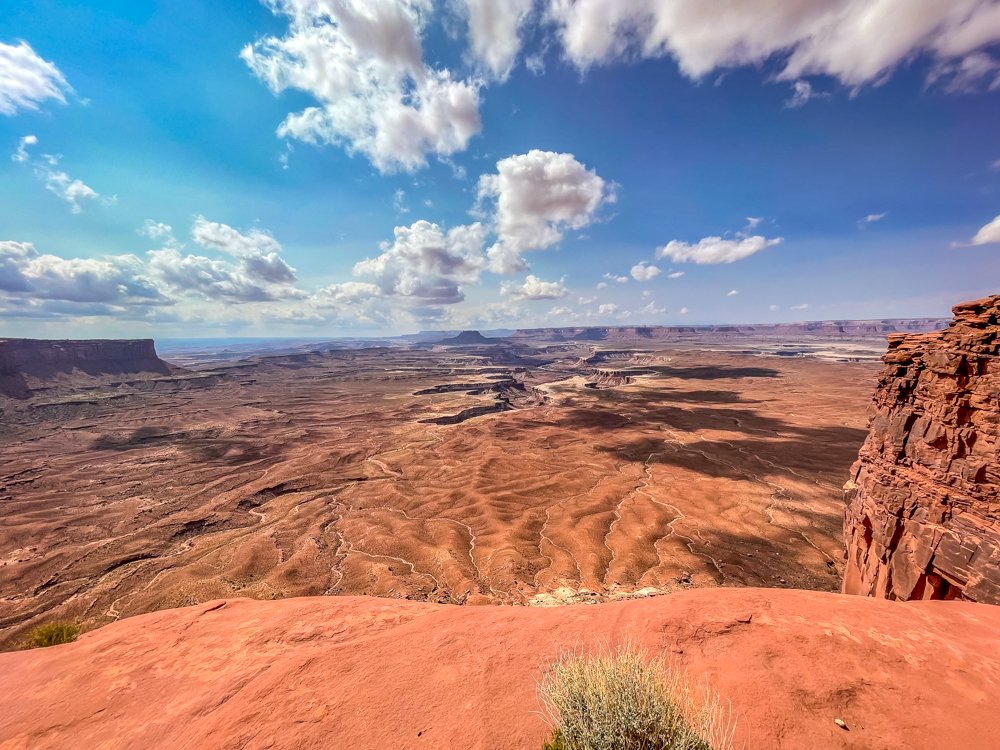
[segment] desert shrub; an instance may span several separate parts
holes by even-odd
[[[650,658],[647,650],[629,640],[614,649],[602,647],[594,655],[584,656],[576,652],[564,652],[545,667],[537,689],[543,710],[554,730],[543,750],[730,750],[734,728],[717,694],[705,687],[702,700],[698,701],[684,673],[667,665],[662,657]]]
[[[38,626],[29,633],[26,639],[26,649],[45,647],[67,643],[75,641],[79,633],[79,628],[75,623],[55,622]]]

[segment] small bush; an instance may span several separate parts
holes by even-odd
[[[562,653],[546,667],[537,691],[553,732],[543,750],[729,750],[732,744],[733,727],[724,715],[718,695],[706,688],[704,701],[697,702],[685,675],[665,664],[662,658],[650,659],[646,650],[628,641],[614,649],[602,648],[596,655],[585,657],[575,652]]]
[[[28,634],[25,647],[29,649],[50,646],[73,642],[79,634],[79,627],[75,624],[71,623],[53,622],[36,627]]]

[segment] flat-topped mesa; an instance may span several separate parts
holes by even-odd
[[[1,338],[0,343],[0,394],[18,398],[30,398],[33,381],[50,381],[61,375],[84,374],[92,377],[138,373],[166,375],[171,373],[171,366],[157,357],[153,339],[123,340],[48,340]]]
[[[843,593],[903,600],[961,598],[1000,605],[1000,405],[1000,299],[999,295],[953,307],[954,318],[948,329],[920,335],[892,334],[870,411],[870,432],[844,490],[847,503],[844,531],[847,551]]]

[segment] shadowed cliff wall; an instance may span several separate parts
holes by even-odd
[[[15,398],[28,398],[32,393],[26,378],[35,378],[46,382],[62,374],[82,373],[89,376],[118,375],[130,373],[146,373],[166,375],[171,372],[170,366],[157,357],[153,339],[127,340],[83,340],[79,341],[61,340],[0,339],[0,394]]]

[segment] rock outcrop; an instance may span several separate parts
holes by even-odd
[[[870,413],[870,432],[845,488],[847,561],[843,592],[892,599],[965,599],[1000,605],[1000,405],[1000,295],[954,307],[954,319],[947,330],[919,335],[891,334]]]
[[[16,398],[29,398],[32,394],[32,380],[36,383],[52,381],[61,375],[66,376],[81,374],[92,377],[141,373],[169,375],[172,367],[158,357],[152,339],[127,340],[44,340],[7,338],[0,340],[0,395]]]
[[[687,671],[696,685],[707,681],[730,702],[738,726],[734,747],[755,750],[997,748],[1000,744],[1000,718],[995,699],[1000,676],[1000,608],[965,602],[893,602],[807,591],[725,588],[589,606],[553,607],[466,607],[363,597],[316,597],[266,601],[217,601],[125,619],[81,636],[77,643],[0,655],[0,748],[42,750],[81,748],[224,750],[328,748],[472,748],[538,750],[550,732],[539,712],[535,681],[560,648],[590,648],[631,636]]]
[[[909,319],[816,321],[796,323],[684,326],[654,326],[582,327],[519,329],[507,339],[511,342],[526,341],[619,341],[674,340],[711,334],[737,337],[749,335],[784,337],[793,336],[844,337],[873,336],[904,332],[908,333],[934,331],[944,328],[948,323],[947,319],[933,318]]]

